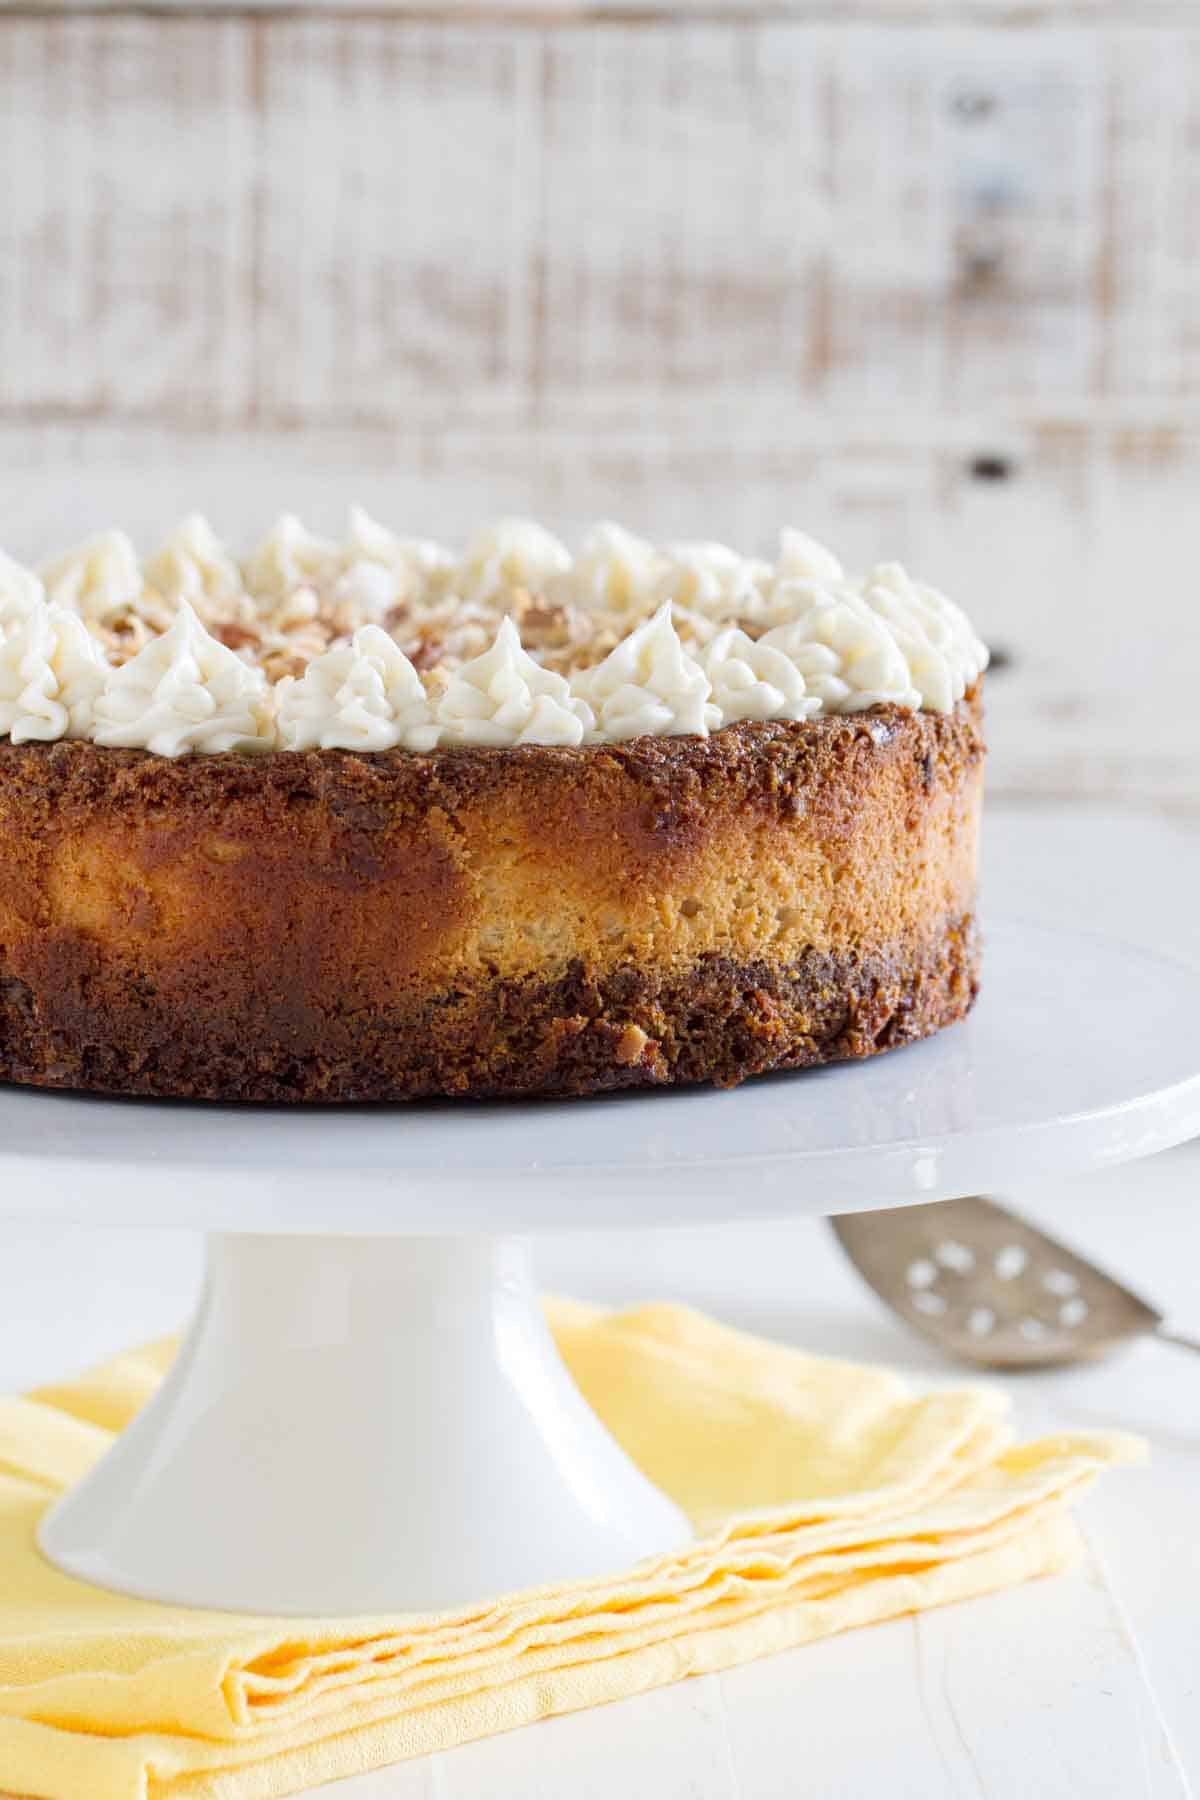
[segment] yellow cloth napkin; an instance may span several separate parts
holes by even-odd
[[[120,1357],[74,1382],[0,1402],[0,1789],[50,1800],[267,1800],[333,1779],[800,1644],[828,1633],[973,1595],[1064,1567],[1077,1544],[1067,1507],[1102,1467],[1137,1456],[1137,1441],[1112,1433],[1069,1434],[1015,1447],[997,1394],[973,1389],[914,1395],[893,1373],[815,1357],[740,1334],[686,1309],[661,1305],[612,1314],[565,1301],[548,1308],[559,1347],[586,1396],[641,1467],[688,1511],[699,1534],[691,1547],[603,1579],[517,1593],[450,1614],[335,1622],[280,1621],[167,1607],[112,1595],[62,1576],[39,1557],[33,1533],[52,1496],[86,1470],[158,1384],[174,1345]]]

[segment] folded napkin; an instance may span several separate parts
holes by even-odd
[[[659,1304],[617,1314],[555,1301],[549,1315],[560,1349],[584,1393],[629,1453],[691,1516],[698,1534],[692,1546],[607,1577],[508,1595],[452,1613],[343,1621],[282,1621],[156,1605],[109,1594],[61,1575],[40,1558],[33,1534],[53,1495],[83,1473],[152,1392],[175,1350],[172,1343],[115,1359],[77,1381],[0,1402],[0,1789],[50,1800],[261,1800],[790,1647],[836,1631],[988,1591],[1066,1566],[1078,1542],[1067,1508],[1103,1467],[1138,1455],[1137,1441],[1112,1433],[1067,1434],[1015,1446],[998,1395],[978,1388],[914,1395],[895,1374],[804,1354],[735,1332],[689,1310]]]

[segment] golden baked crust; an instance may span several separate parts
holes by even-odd
[[[395,1100],[421,1096],[571,1093],[665,1081],[736,1082],[751,1073],[868,1054],[927,1034],[964,1015],[978,987],[978,946],[972,922],[983,752],[977,691],[948,716],[882,707],[865,714],[731,726],[708,738],[653,738],[590,747],[196,756],[175,761],[78,742],[0,747],[0,1078],[44,1085],[225,1100]]]

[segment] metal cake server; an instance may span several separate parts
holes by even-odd
[[[1049,1235],[991,1199],[978,1196],[932,1204],[849,1214],[830,1221],[849,1259],[874,1290],[902,1319],[956,1357],[994,1368],[1040,1368],[1100,1358],[1133,1339],[1149,1334],[1200,1353],[1200,1340],[1169,1330],[1156,1308]]]

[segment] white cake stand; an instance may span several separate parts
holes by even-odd
[[[763,1080],[729,1093],[695,1090],[562,1103],[293,1111],[114,1102],[9,1088],[0,1092],[0,1206],[81,1221],[202,1227],[213,1234],[201,1307],[167,1382],[100,1465],[49,1512],[40,1534],[44,1551],[57,1565],[97,1583],[152,1598],[291,1615],[443,1609],[542,1582],[604,1573],[687,1541],[687,1521],[627,1460],[575,1388],[545,1331],[521,1235],[539,1231],[812,1215],[951,1197],[1148,1154],[1200,1132],[1200,976],[1146,953],[1092,937],[1006,924],[988,933],[984,996],[970,1020],[926,1043],[862,1064]]]

